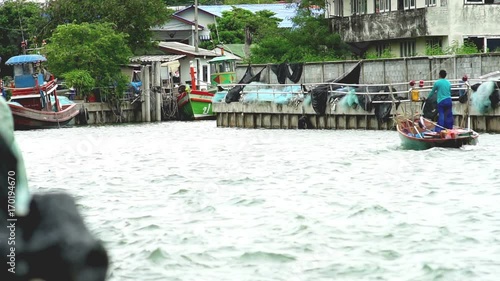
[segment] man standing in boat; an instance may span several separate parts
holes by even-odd
[[[428,96],[428,98],[432,97],[435,94],[437,94],[438,123],[438,127],[437,125],[434,131],[439,132],[443,129],[452,129],[454,120],[452,110],[451,87],[451,83],[446,79],[447,73],[445,70],[440,70],[439,75],[440,79],[435,82],[431,91]]]

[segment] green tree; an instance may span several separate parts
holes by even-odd
[[[250,62],[255,63],[277,63],[286,62],[327,61],[343,59],[350,55],[349,47],[342,41],[339,35],[331,32],[327,20],[310,8],[301,8],[293,20],[295,26],[291,29],[280,29],[280,33],[271,37],[267,37],[260,42],[256,47],[252,48],[252,53],[250,58]]]
[[[217,45],[222,43],[227,44],[257,43],[264,38],[278,34],[278,25],[282,20],[274,17],[275,13],[271,11],[265,10],[254,13],[246,9],[238,8],[233,6],[232,10],[222,12],[222,17],[217,21],[217,25],[213,24],[207,25],[211,32],[211,37],[213,38],[213,42],[203,42],[200,47],[209,49],[213,49]]]
[[[73,80],[74,77],[84,77],[88,81],[87,74],[95,80],[95,86],[100,89],[103,96],[116,97],[120,97],[127,86],[127,80],[120,70],[120,65],[127,64],[132,53],[126,42],[126,34],[115,31],[112,24],[108,23],[85,23],[81,24],[67,24],[58,26],[45,48],[49,69],[54,73],[56,77],[69,77]],[[82,86],[88,87],[90,82]]]
[[[140,53],[152,46],[151,37],[152,34],[150,28],[165,23],[170,17],[173,11],[166,7],[164,0],[108,0],[104,1],[86,0],[50,0],[47,10],[47,14],[50,19],[50,27],[49,32],[55,29],[58,25],[68,23],[80,23],[109,22],[115,24],[118,31],[129,34],[128,43],[131,49],[136,53]]]
[[[37,3],[30,2],[7,0],[0,5],[0,25],[1,29],[0,38],[0,53],[3,59],[6,60],[14,55],[18,55],[22,52],[21,43],[24,39],[28,41],[28,48],[32,48],[38,43],[40,46],[42,38],[39,37],[48,20],[43,16],[42,9]],[[1,70],[2,75],[12,75],[12,68],[3,66]]]
[[[95,87],[96,83],[95,79],[91,75],[89,71],[85,70],[73,70],[64,74],[64,78],[67,85],[75,88],[77,95],[85,95],[89,93]]]
[[[263,64],[268,63],[275,63],[282,62],[286,60],[291,61],[296,61],[295,57],[289,57],[299,52],[289,52],[290,48],[294,47],[290,45],[290,41],[286,38],[282,36],[277,37],[273,37],[265,38],[257,45],[251,49],[250,62],[258,64],[259,63]]]

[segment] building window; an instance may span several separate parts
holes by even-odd
[[[386,43],[376,44],[376,51],[377,57],[384,57],[384,55],[392,53],[391,52],[391,48],[390,44]]]
[[[427,7],[432,6],[436,6],[436,0],[425,0],[425,4]]]
[[[477,37],[472,36],[464,38],[464,45],[468,47],[469,48],[475,47],[479,52],[485,52],[486,45],[485,44],[485,38],[483,37]]]
[[[416,54],[416,41],[414,40],[410,40],[412,41],[405,41],[400,43],[400,56],[403,57],[408,57],[415,56]]]
[[[415,9],[415,0],[404,0],[404,9]]]
[[[343,15],[344,6],[343,4],[343,0],[333,0],[333,15],[342,17]]]
[[[468,4],[500,4],[500,0],[464,0],[465,2],[463,3]]]
[[[356,14],[358,15],[367,13],[367,0],[353,0],[351,3],[351,10],[352,14]]]
[[[431,39],[427,39],[426,41],[426,45],[432,47],[437,47],[442,48],[442,39],[438,38],[433,38]]]
[[[203,72],[202,76],[203,75],[202,81],[206,81],[205,82],[209,81],[208,76],[208,67],[207,65],[203,65],[202,68]]]
[[[486,38],[486,46],[488,51],[491,52],[500,52],[500,38]]]
[[[442,43],[442,39],[440,38],[428,38],[426,41],[425,51],[425,55],[431,56],[440,55],[444,55],[445,53],[443,49]]]
[[[391,1],[389,0],[374,0],[375,2],[375,12],[377,13],[382,12],[386,12],[390,11],[391,5]]]

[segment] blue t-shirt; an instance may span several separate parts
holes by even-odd
[[[436,92],[437,94],[437,103],[439,103],[444,100],[448,98],[451,98],[451,83],[447,80],[443,78],[441,78],[435,82],[431,91],[428,96],[428,98],[432,97]]]

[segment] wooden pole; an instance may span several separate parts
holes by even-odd
[[[160,77],[161,71],[161,62],[154,62],[154,70],[155,68],[154,77],[155,77],[154,84],[156,92],[156,97],[155,102],[156,100],[155,106],[155,110],[156,116],[155,121],[161,121],[161,108],[162,100],[161,79],[161,75]]]
[[[199,50],[198,47],[199,33],[198,26],[198,0],[195,0],[194,9],[195,7],[194,14],[195,31],[195,35],[194,42],[195,51],[197,54]]]
[[[150,78],[150,67],[152,66],[145,66],[144,71],[145,80],[143,81],[145,85],[145,93],[144,91],[145,99],[145,122],[151,122],[151,107],[150,102],[151,104],[150,93],[151,89]]]
[[[145,122],[146,117],[145,116],[146,109],[145,108],[145,97],[146,87],[145,83],[142,83],[141,88],[141,94],[140,98],[141,104],[141,121],[144,122]],[[141,70],[140,74],[141,78],[141,81],[145,82],[145,74],[144,76],[145,70],[145,66],[141,66]]]

